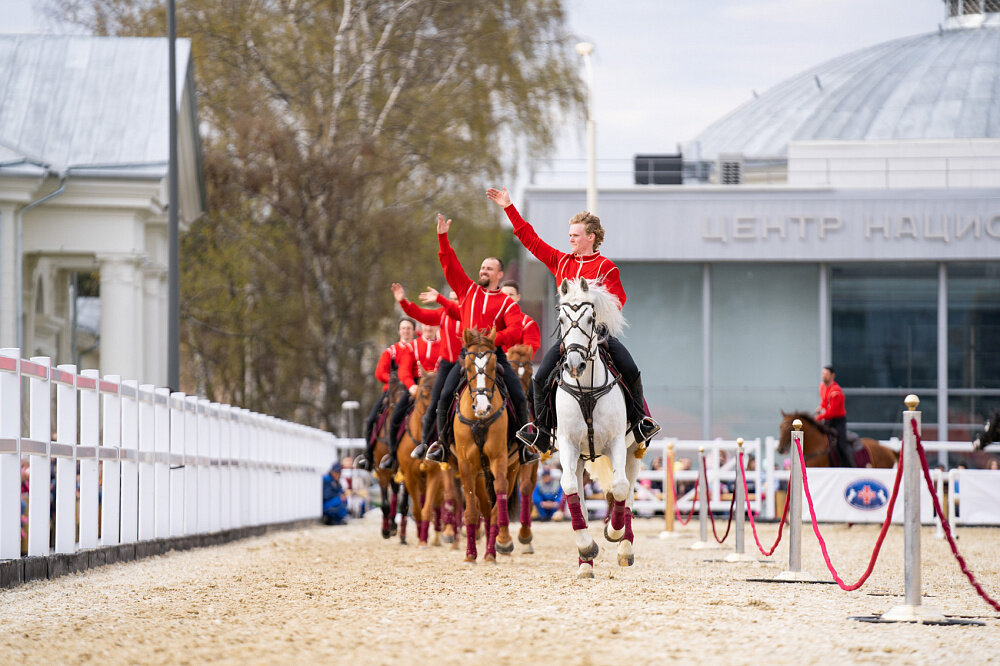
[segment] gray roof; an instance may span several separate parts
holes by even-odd
[[[685,148],[685,158],[714,160],[719,153],[739,153],[757,157],[786,155],[789,141],[1000,138],[1000,25],[985,27],[951,29],[887,42],[836,58],[782,82],[709,126]]]
[[[0,165],[13,163],[21,158],[60,170],[70,166],[91,165],[134,165],[119,170],[158,176],[166,173],[168,157],[168,46],[166,38],[141,38],[29,35],[0,35]],[[176,44],[178,105],[182,104],[184,85],[194,86],[189,75],[190,40],[179,39]]]

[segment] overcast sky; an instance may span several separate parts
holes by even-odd
[[[674,152],[677,143],[691,140],[710,123],[752,98],[753,90],[761,92],[792,75],[838,55],[900,37],[935,31],[945,15],[943,0],[564,0],[572,33],[595,45],[592,61],[594,66],[598,159],[628,159],[641,152]],[[44,32],[44,22],[31,11],[39,0],[0,0],[0,32]],[[571,128],[560,143],[558,158],[578,159],[586,156],[583,126]]]

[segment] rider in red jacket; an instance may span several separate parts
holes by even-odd
[[[856,463],[853,450],[848,441],[846,423],[846,411],[843,390],[835,380],[836,375],[832,366],[828,365],[823,367],[819,389],[820,397],[820,404],[815,411],[817,418],[825,425],[836,433],[836,445],[844,467],[855,467]]]
[[[490,257],[483,260],[479,274],[479,281],[475,282],[466,274],[449,242],[447,234],[452,221],[438,213],[437,227],[440,250],[439,258],[447,280],[458,296],[462,330],[475,329],[482,331],[496,330],[496,351],[497,367],[503,369],[505,386],[521,425],[529,423],[526,399],[516,375],[506,359],[503,349],[521,339],[523,316],[518,305],[497,288],[503,276],[503,264],[498,258]],[[446,379],[440,396],[448,397],[454,394],[460,379],[460,366],[457,362]],[[526,463],[538,459],[538,453],[532,445],[521,446],[521,462]],[[437,409],[438,433],[444,432],[450,405],[449,400],[443,409]],[[427,460],[442,462],[445,456],[443,447],[432,445],[427,453]]]
[[[412,343],[415,327],[410,319],[405,318],[400,320],[398,327],[399,341],[383,351],[375,370],[375,378],[383,384],[382,394],[375,403],[366,421],[364,434],[366,445],[366,452],[356,460],[355,467],[371,471],[373,467],[373,454],[375,444],[372,437],[375,423],[379,415],[388,404],[390,384],[393,371],[408,390],[410,397],[417,391],[416,380],[418,373],[416,357],[413,350]]]
[[[527,345],[531,348],[532,356],[536,353],[541,346],[541,333],[536,321],[524,313],[522,321],[522,334],[520,339],[517,344],[523,344]],[[508,295],[515,303],[519,304],[521,297],[519,285],[517,281],[513,280],[504,280],[501,284],[501,291]],[[510,345],[504,349],[506,353],[512,345]]]
[[[487,197],[502,207],[513,225],[514,233],[528,250],[548,267],[555,277],[557,286],[564,279],[584,278],[598,282],[618,298],[621,307],[627,298],[621,283],[619,269],[613,262],[596,251],[605,236],[598,217],[588,212],[578,214],[570,220],[569,237],[572,253],[561,252],[542,241],[530,224],[523,219],[511,202],[507,189],[489,188]],[[622,343],[613,337],[608,337],[607,343],[611,358],[629,391],[626,401],[628,424],[637,443],[649,441],[661,428],[646,412],[640,373],[634,361]],[[560,344],[558,341],[547,351],[532,380],[534,396],[535,418],[535,432],[523,427],[517,436],[534,443],[541,452],[548,450],[552,436],[553,420],[549,404],[550,377],[560,359]]]

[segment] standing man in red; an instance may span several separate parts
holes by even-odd
[[[820,404],[815,411],[818,420],[836,433],[836,445],[843,465],[847,467],[855,467],[856,465],[852,448],[848,442],[847,434],[845,401],[842,389],[835,380],[835,372],[831,364],[823,367],[819,386]]]
[[[526,399],[516,375],[506,359],[503,348],[520,340],[522,315],[519,306],[497,288],[503,276],[503,264],[498,258],[490,257],[483,260],[479,274],[479,281],[475,282],[466,274],[449,242],[447,233],[453,221],[438,213],[437,226],[439,245],[439,258],[448,283],[458,296],[462,330],[473,329],[484,331],[496,330],[497,366],[503,368],[505,385],[521,425],[528,423]],[[437,409],[438,432],[443,433],[449,413],[450,397],[454,394],[460,379],[461,364],[457,362],[446,379],[441,394],[445,399],[445,409]],[[444,460],[444,447],[438,442],[427,451],[427,460],[439,462]],[[521,449],[521,464],[539,459],[538,451],[526,443]],[[465,353],[463,348],[459,361]]]
[[[441,342],[438,338],[439,326],[420,323],[420,335],[413,339],[410,345],[415,360],[414,369],[414,377],[417,384],[422,373],[436,372],[439,363]],[[413,404],[413,391],[410,396],[406,396],[397,402],[390,419],[387,433],[389,452],[384,456],[379,465],[380,469],[395,471],[398,465],[397,452],[400,431],[403,423]]]
[[[393,372],[397,373],[398,378],[408,390],[411,397],[416,393],[416,360],[411,345],[415,329],[413,321],[407,318],[402,318],[398,326],[399,341],[384,350],[381,355],[375,371],[376,380],[383,384],[382,394],[375,403],[366,421],[364,434],[366,445],[366,452],[356,460],[355,467],[371,471],[374,467],[373,457],[374,453],[373,429],[380,413],[388,405],[390,382]]]
[[[422,421],[422,440],[410,455],[417,459],[422,459],[433,437],[436,421],[436,407],[446,379],[457,360],[462,347],[460,313],[452,291],[452,300],[445,299],[432,288],[420,295],[421,301],[427,303],[433,300],[439,302],[443,307],[432,309],[421,308],[407,299],[404,288],[395,282],[392,286],[393,294],[400,306],[407,315],[424,324],[434,324],[439,326],[442,333],[439,347],[438,374],[431,394],[430,403]],[[454,316],[449,315],[449,311],[453,312]]]
[[[512,203],[506,189],[489,188],[487,197],[502,207],[513,225],[515,234],[527,250],[546,265],[554,275],[558,285],[564,279],[585,278],[599,283],[618,298],[620,305],[624,305],[627,297],[621,283],[618,266],[596,251],[604,238],[604,230],[598,217],[588,212],[579,213],[569,221],[569,242],[573,253],[561,252],[542,241],[530,224],[522,218]],[[636,441],[641,444],[651,439],[660,430],[660,426],[646,414],[640,373],[633,359],[622,343],[612,336],[607,341],[611,358],[630,394],[626,399],[627,416],[630,429]],[[522,429],[517,436],[533,443],[543,452],[550,448],[553,426],[549,397],[550,377],[560,358],[560,343],[556,342],[546,353],[532,380],[533,386],[535,414],[534,433],[528,427]]]

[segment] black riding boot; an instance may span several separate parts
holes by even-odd
[[[633,435],[637,443],[641,444],[650,440],[660,431],[661,427],[652,418],[645,415],[645,404],[643,394],[643,388],[640,373],[630,387],[632,400],[627,406],[627,417],[632,429]]]
[[[526,423],[517,433],[518,439],[527,445],[531,445],[539,451],[545,453],[551,450],[552,428],[551,410],[549,406],[548,396],[544,386],[533,381],[533,399],[535,418],[534,423]]]

